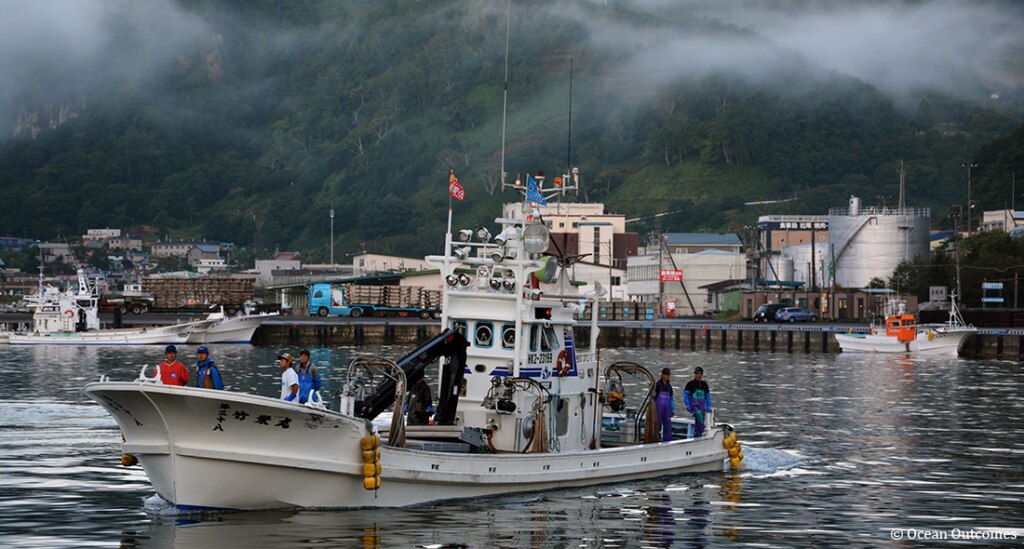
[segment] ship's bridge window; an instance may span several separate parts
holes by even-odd
[[[541,352],[549,352],[554,348],[558,347],[556,334],[553,327],[533,326],[530,332],[530,351],[534,353],[537,349],[537,343],[539,339]]]
[[[492,347],[493,343],[494,328],[492,323],[480,321],[476,323],[475,330],[475,336],[474,340],[477,347],[486,348]]]
[[[511,349],[515,347],[516,335],[515,324],[505,324],[502,326],[501,339],[502,347],[505,349]]]
[[[458,331],[463,337],[466,337],[467,331],[467,321],[460,320],[453,322],[452,327]]]

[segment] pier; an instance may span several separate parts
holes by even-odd
[[[832,334],[868,332],[868,326],[861,324],[828,323],[786,324],[675,319],[662,319],[647,321],[599,321],[599,342],[602,347],[650,348],[715,352],[732,351],[776,353],[836,353],[840,351]],[[426,340],[437,332],[439,321],[407,318],[280,317],[265,322],[256,332],[252,343],[259,345],[330,346],[337,345],[413,345]],[[969,338],[960,353],[961,357],[1024,360],[1024,328],[980,328],[978,334]],[[180,315],[147,314],[125,317],[125,326],[166,325],[182,319]],[[31,315],[19,313],[0,314],[0,323],[10,327],[27,326],[31,321]],[[577,326],[577,339],[589,339],[589,323]],[[113,321],[111,315],[100,315],[107,324]]]

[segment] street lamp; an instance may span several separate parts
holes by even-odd
[[[971,172],[972,168],[975,168],[979,165],[970,163],[965,163],[961,166],[967,168],[968,184],[968,201],[967,205],[968,213],[968,220],[967,229],[969,233],[972,229],[972,210],[973,208],[971,191],[972,183]]]

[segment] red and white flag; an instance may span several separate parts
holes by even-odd
[[[451,196],[457,200],[462,201],[465,197],[465,193],[464,189],[456,177],[453,170],[452,170],[450,174],[449,185],[449,192]]]

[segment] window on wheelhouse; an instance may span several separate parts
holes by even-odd
[[[515,324],[505,324],[502,326],[501,337],[502,349],[511,349],[515,348],[516,334]]]
[[[476,346],[482,348],[489,348],[493,346],[494,332],[493,323],[489,322],[480,321],[476,322],[474,340]]]
[[[537,352],[537,343],[539,339],[541,352],[550,352],[555,348],[560,347],[554,328],[549,326],[544,326],[534,325],[530,331],[530,352]]]

